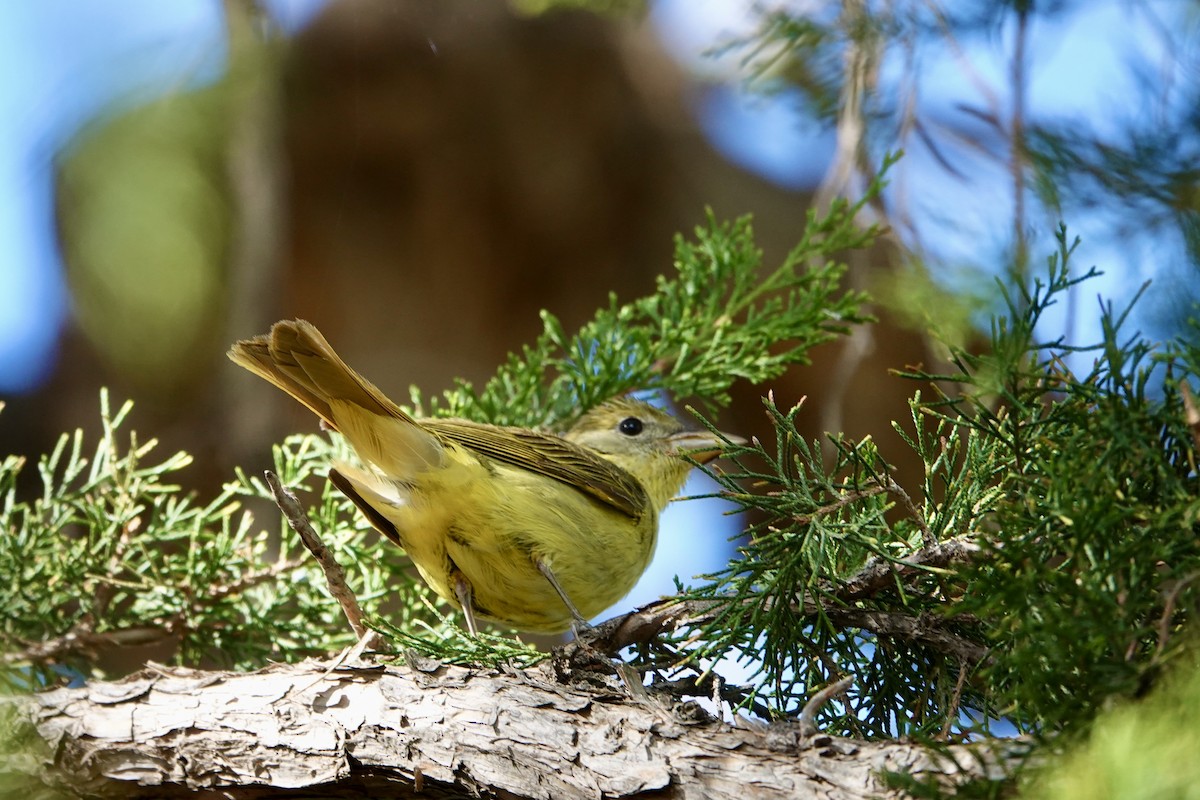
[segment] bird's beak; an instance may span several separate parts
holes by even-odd
[[[747,440],[739,436],[725,433],[713,434],[706,431],[686,431],[673,435],[669,439],[673,455],[686,455],[699,463],[704,464],[721,456],[727,447],[748,444]]]

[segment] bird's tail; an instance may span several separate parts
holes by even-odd
[[[302,320],[286,320],[275,323],[269,333],[235,343],[227,354],[231,360],[275,385],[309,408],[334,429],[339,428],[330,405],[331,400],[348,401],[376,415],[406,420],[411,418],[371,383],[345,364],[314,325]]]
[[[272,326],[270,333],[234,343],[228,354],[231,360],[273,384],[313,411],[330,427],[344,434],[360,456],[373,463],[391,477],[402,478],[408,473],[440,464],[442,455],[441,442],[372,384],[348,366],[336,353],[316,327],[304,320],[284,320]]]

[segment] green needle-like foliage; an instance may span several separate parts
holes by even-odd
[[[101,440],[89,451],[81,431],[62,436],[53,452],[37,461],[43,492],[31,501],[18,498],[14,486],[25,459],[9,456],[0,465],[0,602],[7,610],[0,623],[0,679],[15,687],[43,685],[64,676],[87,677],[99,659],[135,645],[184,663],[247,667],[275,659],[325,654],[353,640],[337,606],[330,602],[320,570],[296,541],[260,530],[240,499],[270,497],[261,480],[240,473],[215,499],[203,504],[172,481],[192,460],[182,452],[162,461],[149,458],[156,444],[122,432],[133,404],[111,411],[107,393],[101,392]],[[352,583],[364,598],[376,599],[420,591],[404,571],[402,556],[356,519],[346,500],[326,491],[310,516],[350,572]],[[296,435],[274,449],[274,468],[294,487],[315,484],[315,470],[325,468],[334,450],[325,438]]]
[[[784,411],[766,400],[776,439],[731,450],[734,469],[713,472],[726,495],[752,514],[739,560],[685,595],[695,613],[695,628],[677,640],[670,661],[709,670],[722,657],[751,663],[752,681],[737,694],[741,707],[775,715],[795,715],[818,688],[849,674],[856,684],[843,700],[822,708],[825,729],[883,737],[918,734],[944,737],[986,731],[1000,717],[1024,730],[1046,733],[1084,723],[1112,696],[1134,696],[1145,690],[1182,648],[1180,630],[1195,609],[1200,560],[1200,485],[1195,464],[1200,424],[1189,426],[1180,387],[1198,363],[1194,343],[1155,349],[1140,336],[1123,331],[1128,312],[1103,308],[1103,339],[1089,348],[1036,338],[1046,312],[1079,281],[1066,266],[1072,251],[1064,230],[1044,281],[1007,295],[1008,313],[994,322],[990,348],[981,354],[953,351],[953,374],[910,373],[904,377],[934,384],[935,399],[914,396],[912,423],[896,428],[924,465],[924,475],[903,485],[870,439],[855,443],[832,435],[837,458],[826,464],[818,442],[804,441],[795,430],[799,407]],[[1078,376],[1063,361],[1070,352],[1076,364],[1091,356],[1091,369]]]

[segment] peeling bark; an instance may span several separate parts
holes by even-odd
[[[203,796],[229,798],[360,796],[388,787],[389,796],[577,798],[626,797],[649,793],[662,798],[851,798],[900,796],[879,777],[883,770],[937,777],[953,782],[977,776],[1001,777],[1020,747],[1015,743],[951,747],[940,753],[913,743],[857,741],[822,735],[803,737],[796,726],[731,726],[684,706],[669,707],[652,700],[633,700],[617,683],[584,687],[559,684],[547,668],[518,673],[437,665],[429,672],[402,666],[341,668],[328,673],[320,664],[276,665],[251,674],[156,668],[116,682],[53,690],[25,698],[10,698],[49,744],[51,756],[41,768],[44,781],[93,798]]]

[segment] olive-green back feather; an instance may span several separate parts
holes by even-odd
[[[456,419],[421,420],[420,424],[444,440],[456,443],[486,457],[509,465],[553,478],[584,492],[635,519],[640,519],[650,506],[645,490],[634,476],[604,458],[559,437],[521,428],[493,426]]]

